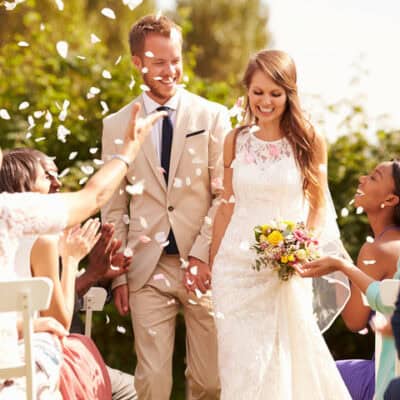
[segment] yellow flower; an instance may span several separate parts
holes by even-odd
[[[268,225],[262,225],[261,228],[263,234],[265,234],[270,228],[270,226]]]
[[[281,256],[281,262],[285,264],[288,262],[288,256],[284,255],[285,256]]]
[[[303,260],[305,260],[307,256],[307,252],[303,249],[300,249],[296,251],[296,254],[295,252],[297,258],[302,261]]]
[[[274,230],[267,236],[267,241],[271,244],[275,246],[276,246],[284,240],[283,236],[280,231]]]
[[[284,221],[283,221],[287,226],[287,227],[291,232],[295,227],[296,223],[292,221],[288,220]]]
[[[288,261],[291,262],[293,262],[295,260],[295,256],[292,254],[291,253],[288,257]]]
[[[267,236],[266,236],[263,234],[262,233],[259,237],[259,241],[262,242],[266,242],[268,241]]]

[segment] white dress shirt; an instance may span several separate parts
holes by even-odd
[[[176,111],[178,106],[180,95],[179,88],[174,96],[169,99],[166,103],[162,105],[158,103],[151,98],[144,91],[143,94],[144,110],[147,116],[148,115],[156,111],[157,108],[163,106],[171,108],[168,113],[174,127],[175,125],[176,115]],[[159,119],[154,125],[152,129],[152,139],[153,143],[158,159],[161,165],[162,132],[162,126],[163,120]]]

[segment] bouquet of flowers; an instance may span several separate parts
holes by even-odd
[[[267,267],[277,271],[280,279],[286,281],[293,275],[295,271],[294,267],[319,258],[318,246],[318,242],[306,228],[303,222],[296,223],[291,221],[274,221],[272,224],[255,226],[254,231],[256,243],[250,247],[255,250],[258,255],[252,267],[258,271],[263,268]]]

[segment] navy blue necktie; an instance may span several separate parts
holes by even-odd
[[[168,115],[163,118],[162,127],[161,155],[161,167],[165,170],[164,177],[168,187],[168,179],[170,163],[171,150],[172,146],[173,134],[173,125],[169,115]],[[172,110],[169,107],[163,106],[157,107],[157,111],[168,111]]]
[[[173,134],[173,125],[170,117],[168,115],[163,118],[162,129],[161,154],[161,166],[165,170],[164,177],[168,187],[168,181],[170,162],[171,150],[172,146]],[[168,237],[169,244],[165,248],[166,254],[177,254],[179,253],[174,235],[171,228]],[[157,111],[165,111],[169,112],[171,109],[165,106],[161,106],[157,108]]]

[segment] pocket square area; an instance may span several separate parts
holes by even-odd
[[[203,130],[200,130],[186,134],[186,137],[189,137],[201,134],[207,131],[204,130],[206,129],[201,129]]]

